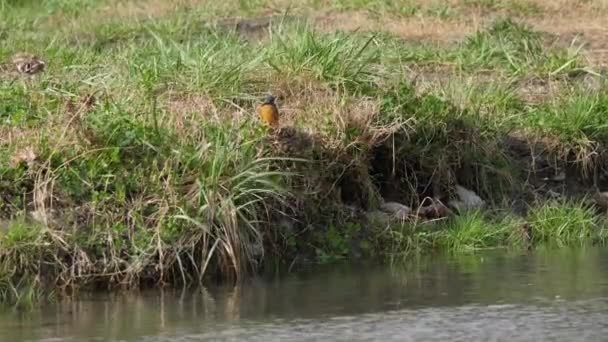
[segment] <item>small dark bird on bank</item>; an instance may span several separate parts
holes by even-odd
[[[265,98],[265,101],[261,105],[259,109],[259,114],[263,122],[273,128],[277,128],[279,125],[279,112],[275,102],[275,96],[270,95]]]

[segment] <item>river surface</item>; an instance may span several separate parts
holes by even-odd
[[[430,256],[391,266],[357,264],[328,266],[285,275],[260,277],[240,287],[216,286],[190,291],[159,291],[114,295],[90,295],[75,301],[64,301],[26,312],[9,309],[0,310],[0,341],[316,341],[608,341],[608,248],[587,248],[514,252],[501,250],[454,257]]]

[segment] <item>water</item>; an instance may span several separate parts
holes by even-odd
[[[547,250],[516,254],[504,250],[451,258],[435,256],[413,261],[401,266],[354,265],[330,266],[290,275],[255,279],[249,284],[238,288],[212,287],[195,291],[155,291],[138,294],[96,295],[76,301],[65,301],[30,312],[7,310],[0,312],[0,341],[198,341],[203,340],[250,341],[485,341],[606,341],[608,337],[608,249],[594,248]]]

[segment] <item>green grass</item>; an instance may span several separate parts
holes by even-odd
[[[530,125],[536,128],[545,134],[557,136],[563,141],[567,141],[574,145],[582,144],[586,141],[594,141],[602,143],[606,143],[608,136],[608,126],[603,122],[602,118],[608,111],[608,98],[605,94],[589,92],[585,89],[576,89],[565,96],[554,101],[537,107],[529,116],[531,121]]]
[[[141,3],[144,15],[128,2],[50,0],[39,6],[31,2],[0,1],[0,85],[0,221],[10,223],[0,236],[0,296],[7,301],[35,301],[50,289],[61,291],[88,287],[142,286],[203,282],[210,278],[239,279],[263,266],[272,257],[287,265],[299,258],[326,262],[359,254],[365,257],[383,257],[439,250],[469,252],[485,248],[550,243],[564,245],[603,240],[606,230],[579,198],[563,203],[528,203],[534,208],[527,217],[515,218],[501,211],[515,189],[533,199],[524,165],[528,158],[512,152],[504,142],[514,131],[530,141],[546,141],[539,154],[562,163],[584,164],[586,172],[599,170],[605,157],[606,130],[602,120],[608,110],[604,84],[591,91],[575,77],[589,69],[579,51],[547,43],[547,36],[513,19],[498,19],[455,45],[410,41],[390,32],[320,30],[314,17],[322,6],[312,0],[284,8],[267,1],[236,1],[191,8],[149,0]],[[490,212],[471,212],[430,224],[417,220],[382,228],[365,224],[365,213],[376,209],[382,197],[392,197],[417,209],[422,195],[433,181],[449,196],[456,183],[473,190],[489,203]],[[408,20],[413,17],[449,21],[462,19],[462,12],[476,6],[502,14],[514,11],[535,17],[536,10],[522,2],[479,2],[447,5],[440,2],[334,1],[330,6],[348,14],[362,10],[376,20]],[[255,109],[267,93],[278,95],[283,130],[273,133],[260,125]],[[30,77],[14,73],[10,58],[21,51],[37,54],[49,63],[44,73]],[[559,90],[536,102],[527,102],[520,85],[536,79],[560,84]],[[224,21],[249,19],[275,14],[273,23],[253,32],[243,31]],[[532,227],[532,241],[526,241],[521,232],[526,223]],[[31,213],[48,215],[46,222],[37,222]],[[94,94],[95,104],[85,101]]]
[[[601,234],[599,223],[594,214],[593,209],[580,203],[562,202],[548,202],[532,211],[530,219],[532,230],[532,238],[537,241],[542,242],[547,242],[561,247],[567,245],[587,243],[597,236]]]
[[[364,10],[369,12],[374,15],[387,15],[387,14],[405,17],[410,17],[418,14],[421,10],[421,5],[415,1],[403,0],[396,1],[376,0],[333,0],[333,6],[337,9],[345,11],[350,10]]]
[[[493,248],[508,245],[510,236],[516,232],[516,228],[509,219],[502,222],[493,222],[484,217],[483,213],[477,212],[472,212],[456,218],[455,220],[446,223],[434,236],[434,245],[440,249],[455,252],[468,252],[481,249]]]
[[[394,243],[391,247],[392,256],[408,257],[412,254],[427,253],[431,251],[445,252],[458,254],[465,253],[473,253],[480,250],[507,247],[517,249],[526,248],[530,246],[543,246],[560,247],[582,245],[593,243],[604,243],[606,236],[606,229],[605,222],[599,218],[591,207],[583,201],[549,201],[534,205],[526,219],[509,214],[493,215],[479,211],[469,211],[460,216],[436,222],[432,225],[415,223],[403,225],[391,232],[390,240]]]
[[[326,83],[335,88],[348,88],[355,89],[373,85],[375,73],[373,69],[378,62],[379,50],[370,48],[373,37],[366,38],[344,34],[338,34],[330,36],[321,35],[312,31],[309,27],[299,25],[290,32],[278,32],[273,38],[270,44],[266,49],[266,63],[272,67],[275,72],[288,79],[296,79],[300,77],[308,77]]]
[[[501,68],[511,75],[518,76],[523,75],[544,76],[549,75],[553,76],[562,73],[566,73],[579,67],[580,59],[576,52],[561,49],[551,50],[544,47],[542,36],[539,32],[535,32],[525,25],[519,24],[512,20],[508,19],[495,22],[492,27],[485,31],[480,32],[466,40],[451,56],[462,68]]]

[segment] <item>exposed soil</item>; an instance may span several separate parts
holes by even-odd
[[[481,28],[484,21],[478,16],[474,15],[470,16],[466,21],[446,21],[435,18],[425,18],[411,17],[395,19],[389,18],[384,18],[380,20],[372,18],[367,14],[363,12],[349,12],[347,13],[330,13],[318,15],[315,19],[315,24],[322,32],[347,31],[366,31],[375,32],[382,31],[389,32],[404,39],[412,41],[420,41],[435,43],[453,43],[462,40],[463,38]]]

